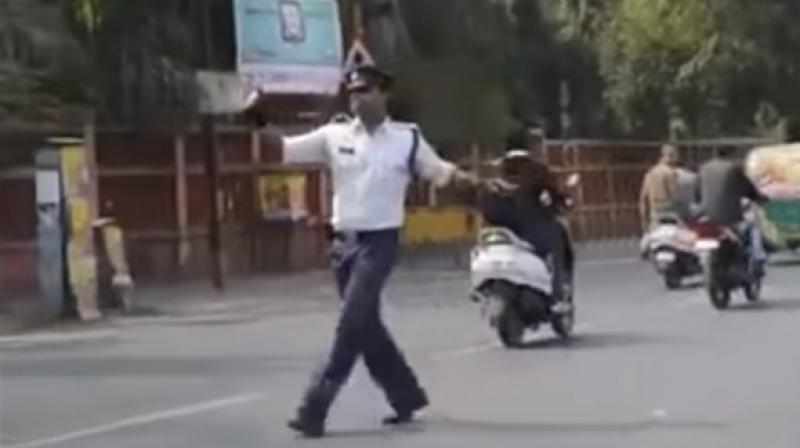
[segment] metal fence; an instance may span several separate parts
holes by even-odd
[[[99,193],[98,215],[116,219],[125,232],[132,273],[140,281],[168,282],[207,275],[210,261],[207,240],[209,206],[200,132],[190,131],[180,134],[145,134],[120,129],[99,131],[96,136],[96,153]],[[268,147],[260,135],[243,128],[222,128],[218,137],[221,156],[224,250],[227,272],[232,275],[249,275],[267,272],[321,267],[325,262],[326,245],[323,226],[328,217],[329,186],[326,172],[314,166],[290,167],[282,166],[275,148]],[[570,221],[575,241],[586,244],[611,244],[636,238],[640,230],[637,201],[644,172],[658,160],[660,142],[591,141],[549,141],[543,156],[560,176],[579,172],[583,180]],[[35,287],[36,258],[35,251],[36,225],[34,172],[31,155],[27,163],[0,171],[0,287],[3,293]],[[263,222],[258,209],[258,179],[262,174],[285,171],[306,173],[308,180],[306,196],[309,212],[308,218],[289,227]],[[405,234],[407,242],[423,244],[428,240],[438,243],[470,238],[478,221],[466,211],[460,212],[450,207],[441,210],[443,216],[459,225],[442,225],[434,216],[438,207],[447,203],[437,199],[425,185],[415,187],[410,202],[422,208],[422,214],[414,215]],[[747,148],[768,142],[749,139],[683,142],[679,145],[686,165],[692,169],[709,157],[715,149],[724,147]]]

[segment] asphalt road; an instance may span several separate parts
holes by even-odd
[[[5,448],[261,447],[308,446],[341,447],[637,447],[731,447],[800,448],[800,266],[787,263],[771,269],[762,305],[745,305],[740,298],[732,310],[722,313],[713,310],[699,288],[667,293],[648,265],[630,262],[592,263],[579,268],[579,323],[577,337],[569,344],[558,343],[547,329],[535,336],[528,349],[510,351],[500,348],[474,306],[465,299],[467,287],[462,274],[407,276],[389,292],[385,313],[401,345],[405,348],[434,402],[420,423],[402,430],[381,428],[379,420],[389,410],[361,366],[332,411],[328,438],[316,441],[299,440],[284,427],[310,374],[326,347],[334,324],[334,301],[326,308],[277,315],[252,313],[218,323],[129,323],[111,328],[103,337],[55,345],[39,344],[0,350],[0,440]]]

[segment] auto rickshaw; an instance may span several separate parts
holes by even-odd
[[[768,248],[774,251],[800,249],[800,143],[795,143],[755,148],[748,156],[746,163],[748,175],[771,200],[758,212],[761,225]]]

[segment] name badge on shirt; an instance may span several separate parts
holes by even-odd
[[[355,153],[355,148],[351,147],[339,147],[338,150],[340,154],[347,155],[354,155]]]

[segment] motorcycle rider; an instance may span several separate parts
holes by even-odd
[[[757,276],[762,276],[767,258],[760,229],[756,220],[745,218],[745,212],[744,200],[751,200],[757,203],[765,203],[770,199],[762,194],[745,173],[743,161],[732,160],[733,150],[720,150],[715,154],[714,158],[702,165],[700,172],[700,196],[702,213],[712,224],[734,230],[743,238],[752,265]]]
[[[572,283],[574,256],[566,228],[559,219],[559,215],[571,206],[571,200],[559,187],[552,172],[545,163],[533,159],[529,152],[525,150],[515,149],[508,152],[501,160],[501,180],[517,186],[516,191],[510,194],[491,193],[484,196],[479,207],[487,225],[508,228],[522,239],[532,245],[538,256],[550,262],[553,273],[553,294],[559,301],[553,308],[553,312],[569,312],[569,301],[561,301],[572,292],[564,288]]]

